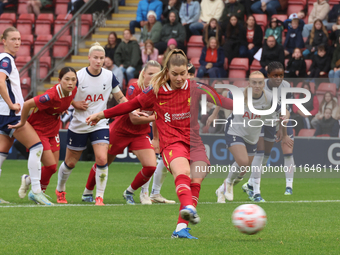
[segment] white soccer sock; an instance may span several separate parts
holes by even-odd
[[[152,189],[152,194],[160,194],[160,191],[167,173],[168,172],[166,168],[165,167],[163,160],[160,160],[157,165],[156,170],[154,173]]]
[[[226,180],[226,182],[231,183],[233,183],[236,178],[240,172],[240,168],[238,164],[237,165],[236,160],[232,165],[229,172],[228,176]]]
[[[262,160],[262,165],[265,165],[266,167],[269,158],[270,156],[270,154],[264,154],[263,161]]]
[[[187,224],[183,223],[179,223],[178,225],[177,223],[176,232],[177,232],[183,229],[187,228]]]
[[[285,154],[284,157],[284,167],[286,179],[286,187],[288,187],[292,188],[293,186],[293,181],[295,169],[295,164],[293,156],[293,154]]]
[[[6,159],[8,155],[8,153],[0,152],[0,176],[1,174],[1,168],[3,163]]]
[[[151,178],[147,181],[149,182],[146,182],[141,188],[141,192],[143,193],[147,193],[145,192],[149,193],[149,185],[151,181],[152,178]]]
[[[31,186],[33,193],[37,194],[42,192],[41,191],[40,181],[41,177],[41,158],[43,151],[43,146],[40,142],[29,148],[28,168],[30,177],[31,177]]]
[[[71,174],[72,170],[72,168],[69,168],[64,161],[60,166],[59,168],[58,175],[58,179],[57,190],[60,192],[62,192],[66,190],[66,188],[65,186],[70,174]]]
[[[103,199],[105,189],[106,187],[108,175],[108,165],[106,164],[103,166],[99,166],[97,163],[96,172],[96,197],[102,197]]]
[[[131,186],[131,185],[127,188],[127,192],[128,191],[133,194],[135,191]]]
[[[88,195],[93,194],[93,190],[89,190],[85,187],[83,194],[84,195]]]
[[[263,168],[261,168],[264,158],[264,151],[257,151],[257,152],[253,159],[251,167],[251,174],[248,182],[249,186],[254,186],[254,178],[260,178],[256,172],[260,171],[258,170]],[[255,171],[256,170],[258,171]]]

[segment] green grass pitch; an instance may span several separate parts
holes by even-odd
[[[126,205],[121,195],[140,169],[140,164],[128,164],[114,163],[109,169],[109,177],[104,199],[105,207],[99,207],[82,203],[81,197],[92,162],[79,162],[68,180],[66,198],[70,204],[51,207],[36,205],[26,198],[20,199],[17,193],[20,183],[20,176],[26,172],[27,161],[14,161],[8,160],[3,164],[0,182],[0,197],[11,202],[11,205],[0,205],[0,254],[339,254],[340,248],[339,211],[340,179],[311,178],[307,179],[295,178],[294,183],[294,195],[284,197],[285,184],[284,175],[280,178],[263,178],[261,182],[262,196],[269,202],[259,204],[266,211],[268,219],[266,229],[252,237],[239,233],[231,224],[231,214],[238,205],[248,201],[239,184],[234,189],[235,202],[223,204],[216,204],[215,190],[222,182],[223,178],[208,178],[203,182],[198,209],[202,223],[191,227],[191,234],[200,240],[172,239],[170,237],[176,226],[179,205]],[[162,189],[162,196],[178,201],[172,176],[168,174]],[[55,190],[57,177],[55,173],[46,192],[56,202]],[[139,203],[139,190],[134,199]]]

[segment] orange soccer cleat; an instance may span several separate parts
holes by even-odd
[[[66,193],[67,192],[62,191],[64,192],[59,192],[56,188],[55,194],[56,192],[57,198],[57,203],[67,204],[68,203],[65,197]]]
[[[103,198],[101,197],[96,197],[95,201],[95,205],[100,206],[104,206],[105,204],[103,202]]]

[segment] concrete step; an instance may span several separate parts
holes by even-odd
[[[128,13],[132,14],[137,12],[137,6],[119,6],[119,13]]]
[[[92,40],[96,41],[95,40],[101,41],[105,40],[106,42],[108,39],[108,35],[107,33],[105,34],[92,34]],[[124,37],[121,35],[117,35],[118,38],[122,39]]]
[[[106,27],[101,27],[96,30],[96,34],[98,34],[109,33],[113,31],[117,33],[117,35],[122,35],[124,30],[129,28],[127,27],[113,27],[108,26]],[[139,33],[140,33],[140,28],[135,28],[136,32]]]
[[[88,63],[89,59],[88,61],[88,56],[76,55],[72,55],[71,58],[71,62],[76,63],[74,62],[79,63]]]
[[[44,89],[46,89],[46,90],[54,86],[54,85],[50,83],[47,83],[43,84]]]
[[[52,84],[57,84],[58,82],[58,77],[51,77],[50,82]]]
[[[116,13],[112,14],[112,20],[129,20],[127,21],[135,20],[136,18],[136,13]]]
[[[90,48],[96,41],[86,41],[85,44],[85,46]],[[101,44],[100,45],[104,47],[107,43],[107,41],[97,41]],[[88,54],[88,51],[87,52]]]
[[[106,23],[107,28],[108,26],[111,27],[121,27],[128,28],[129,26],[130,20],[107,20]]]
[[[73,67],[74,69],[78,70],[84,67],[88,66],[88,62],[86,65],[86,63],[76,62],[65,62],[64,65],[67,66]]]

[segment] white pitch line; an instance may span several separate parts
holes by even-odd
[[[0,208],[38,208],[59,207],[87,207],[96,206],[93,204],[56,204],[53,206],[47,206],[31,204],[9,204],[7,205],[3,204],[5,205],[0,205]],[[267,201],[263,203],[257,203],[260,204],[273,204],[288,203],[286,204],[295,203],[340,203],[340,200],[299,200],[297,201]],[[226,202],[226,206],[228,204],[246,204],[255,203],[252,201],[234,201],[232,202]],[[105,204],[106,207],[126,206],[130,206],[132,205],[122,204]],[[216,202],[199,202],[199,204],[219,204]],[[143,205],[138,203],[134,206],[146,206],[148,205]],[[153,204],[153,206],[158,205],[171,205],[169,204]],[[179,203],[174,204],[179,206]]]

